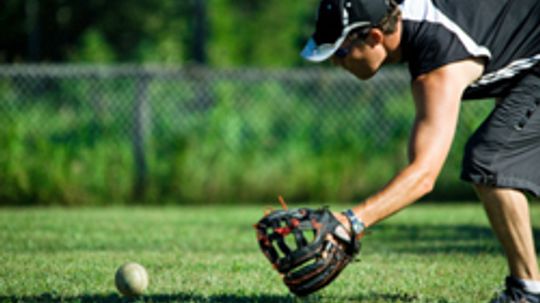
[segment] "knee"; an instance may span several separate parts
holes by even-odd
[[[495,192],[497,188],[492,186],[479,183],[474,183],[472,184],[473,188],[477,194],[477,195],[482,196],[486,196],[484,195],[490,194]]]

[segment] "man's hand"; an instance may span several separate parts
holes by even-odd
[[[357,241],[358,240],[362,239],[365,235],[365,231],[362,232],[358,235],[354,235],[354,233],[351,226],[351,223],[347,217],[341,212],[333,212],[334,217],[340,222],[344,229],[350,237],[351,237],[355,236]]]
[[[346,231],[350,234],[352,234],[351,227],[351,225],[348,219],[343,213],[339,212],[332,212],[332,213],[337,220],[342,224]]]
[[[340,221],[326,208],[317,209],[302,208],[290,210],[286,209],[274,211],[264,216],[255,226],[257,233],[257,237],[261,250],[275,268],[282,274],[284,282],[293,294],[304,296],[319,290],[332,282],[339,274],[354,258],[360,249],[360,243],[352,235],[349,228],[341,223],[349,224],[347,218],[343,218],[339,213]]]

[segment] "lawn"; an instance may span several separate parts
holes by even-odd
[[[26,209],[0,208],[0,302],[129,302],[116,293],[113,280],[116,268],[127,261],[139,262],[147,268],[150,276],[150,285],[145,296],[134,301],[150,302],[369,302],[486,302],[500,286],[506,273],[504,258],[490,230],[481,206],[477,203],[463,204],[428,204],[421,202],[371,229],[371,233],[364,239],[359,261],[351,264],[335,282],[319,293],[302,300],[291,296],[258,248],[252,226],[262,215],[264,207],[254,206],[233,207],[93,208],[30,208]],[[540,219],[540,205],[534,204],[531,217]],[[535,221],[535,238],[540,242],[540,220]],[[332,206],[337,211],[345,206]]]

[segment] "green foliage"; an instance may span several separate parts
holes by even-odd
[[[101,34],[101,33],[93,29],[89,29],[86,33],[82,35],[82,41],[81,46],[76,53],[71,55],[73,61],[77,62],[96,63],[109,63],[114,62],[114,52],[109,45],[105,40]]]
[[[209,6],[209,21],[211,28],[208,49],[211,65],[221,67],[245,65],[268,66],[290,66],[300,63],[299,52],[305,39],[310,35],[313,28],[316,7],[318,2],[313,0],[307,1],[285,1],[277,0],[263,1],[213,0]],[[310,29],[307,32],[304,22],[308,23]],[[307,14],[312,18],[306,18]]]
[[[0,156],[0,179],[5,186],[0,187],[0,204],[35,204],[89,205],[131,202],[133,198],[149,203],[214,203],[242,201],[270,201],[279,193],[291,199],[306,199],[318,201],[344,201],[359,200],[377,190],[407,163],[407,140],[412,121],[414,108],[408,91],[397,89],[392,96],[381,95],[376,88],[381,83],[370,82],[352,91],[355,79],[339,77],[331,73],[307,81],[302,77],[288,77],[286,72],[268,72],[263,81],[252,71],[244,71],[209,79],[213,74],[193,71],[180,80],[154,79],[158,74],[149,73],[146,77],[108,77],[104,69],[102,79],[95,75],[82,79],[51,79],[21,90],[7,82],[1,82],[4,103],[0,118],[10,122],[0,129],[0,140],[5,146]],[[472,195],[470,189],[459,181],[462,150],[467,136],[483,118],[491,103],[471,103],[464,106],[464,113],[475,113],[463,116],[455,143],[433,196],[446,199]],[[149,107],[143,114],[150,118],[145,125],[143,146],[147,163],[144,173],[136,169],[134,157],[135,98],[143,90]],[[146,184],[144,196],[135,196],[135,177],[145,173]]]
[[[0,302],[125,302],[114,289],[114,272],[122,264],[129,261],[141,263],[148,270],[150,283],[147,294],[136,302],[219,302],[223,303],[252,302],[266,303],[323,302],[430,302],[486,302],[502,284],[506,271],[506,262],[480,205],[472,204],[414,205],[371,229],[371,233],[364,238],[359,260],[350,264],[336,281],[315,295],[303,300],[291,296],[257,246],[253,224],[262,216],[263,210],[259,207],[240,207],[84,208],[75,209],[53,208],[2,209],[0,213],[0,265]],[[532,204],[531,215],[534,219],[540,216],[540,205]],[[535,221],[534,232],[536,239],[540,236],[540,225]],[[336,212],[348,206],[330,205]],[[289,201],[291,207],[306,206]]]
[[[208,59],[200,63],[221,67],[252,65],[261,66],[287,66],[298,65],[301,61],[298,54],[303,44],[313,29],[317,0],[299,1],[206,0],[172,1],[163,0],[117,1],[92,0],[86,1],[30,0],[26,1],[6,0],[0,14],[0,62],[37,61],[106,63],[111,61],[144,63],[183,64],[194,62],[200,57]],[[33,3],[36,9],[35,14],[31,16],[28,7]],[[196,47],[200,42],[202,49]]]
[[[68,110],[58,113],[42,108],[37,108],[31,111],[27,111],[9,127],[0,129],[0,140],[5,143],[0,161],[2,186],[0,190],[0,198],[6,204],[61,204],[65,205],[108,204],[109,199],[116,199],[117,203],[129,198],[132,178],[131,148],[129,144],[117,144],[114,139],[105,137],[98,141],[90,140],[87,127],[91,121],[91,117],[76,117]],[[38,125],[49,125],[49,129],[42,129],[42,133],[24,122],[30,119]],[[58,124],[50,123],[51,116],[63,122]]]

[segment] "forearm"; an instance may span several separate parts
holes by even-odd
[[[432,190],[434,182],[436,177],[429,170],[418,165],[411,164],[404,169],[397,175],[380,191],[367,199],[361,204],[353,208],[356,215],[362,219],[366,227],[371,226],[380,221],[388,217],[411,204]]]

